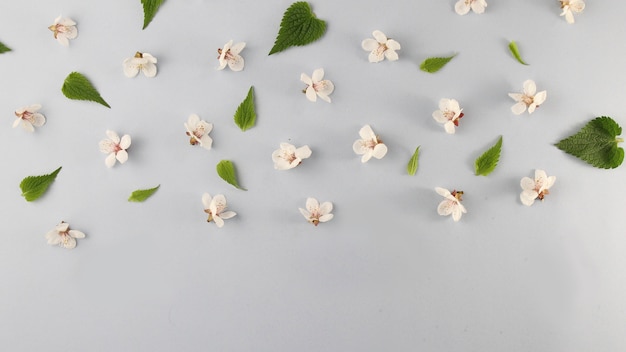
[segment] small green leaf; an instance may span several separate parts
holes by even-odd
[[[60,171],[62,167],[60,167],[49,174],[37,176],[29,176],[23,179],[20,184],[20,188],[22,192],[22,196],[28,201],[33,201],[37,199],[43,195],[46,191],[51,183],[55,180],[57,175]]]
[[[456,56],[456,54],[448,57],[436,57],[428,58],[420,64],[420,70],[430,73],[434,73],[438,71],[442,68]]]
[[[67,98],[75,100],[84,100],[97,102],[109,108],[110,106],[101,96],[100,94],[86,77],[80,73],[76,72],[72,72],[66,78],[62,87],[62,92]]]
[[[326,30],[326,22],[317,18],[311,9],[308,3],[302,1],[293,3],[285,12],[282,19],[277,37],[269,55],[282,51],[292,46],[302,46],[320,39],[324,34]]]
[[[5,45],[1,42],[0,43],[0,54],[11,51],[13,49],[11,49]]]
[[[515,41],[511,41],[509,44],[509,49],[512,54],[516,60],[520,63],[524,65],[528,65],[529,64],[525,63],[521,57],[519,50]]]
[[[478,175],[486,176],[492,172],[496,167],[499,161],[500,156],[501,152],[502,140],[503,142],[502,136],[500,136],[498,142],[493,146],[486,151],[479,157],[475,161],[475,174]]]
[[[418,168],[419,162],[418,164],[419,152],[420,146],[418,146],[409,161],[407,166],[407,170],[408,174],[412,176],[415,175]]]
[[[594,119],[589,122],[577,133],[558,142],[555,146],[565,152],[577,157],[590,164],[596,167],[606,169],[619,167],[622,163],[624,158],[624,150],[616,144],[624,141],[623,138],[616,138],[622,133],[622,129],[611,117],[603,116]]]
[[[143,4],[144,15],[144,19],[143,28],[141,29],[145,29],[149,24],[152,20],[156,14],[159,8],[165,0],[141,0],[142,6]]]
[[[254,102],[254,90],[252,86],[251,86],[248,92],[247,96],[242,102],[237,109],[234,116],[234,120],[237,126],[243,131],[245,131],[255,125],[256,117],[255,107]]]
[[[129,202],[142,202],[144,201],[150,197],[159,189],[160,185],[156,186],[156,187],[148,189],[142,189],[133,191],[129,198],[128,199]]]
[[[236,188],[245,191],[246,189],[241,187],[238,183],[234,166],[232,162],[228,160],[221,160],[216,167],[217,172],[220,177],[228,183],[232,185]]]

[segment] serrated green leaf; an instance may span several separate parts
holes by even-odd
[[[49,186],[56,178],[62,167],[60,167],[49,174],[37,176],[29,176],[23,179],[20,184],[20,188],[22,192],[22,196],[28,201],[33,201],[41,197],[45,193]]]
[[[317,18],[307,2],[295,2],[284,13],[280,26],[279,32],[273,46],[268,55],[280,52],[292,46],[301,46],[306,45],[319,39],[323,36],[326,30],[326,22]]]
[[[238,107],[236,111],[234,116],[234,120],[237,126],[243,131],[245,131],[255,125],[256,117],[255,107],[254,102],[254,90],[252,86],[251,86],[248,92],[247,96]]]
[[[503,142],[502,136],[500,136],[498,142],[493,146],[486,151],[479,157],[475,161],[475,174],[478,175],[486,176],[492,172],[496,167],[499,161],[500,156],[501,152],[502,140]]]
[[[160,185],[156,186],[156,187],[148,189],[142,189],[133,191],[128,199],[129,202],[142,202],[149,198],[150,197],[159,189]]]
[[[409,161],[407,166],[407,170],[408,174],[412,176],[415,175],[419,165],[418,160],[419,156],[419,152],[420,146],[418,146]]]
[[[234,166],[232,162],[228,160],[221,160],[216,167],[217,172],[220,177],[228,183],[232,185],[236,188],[245,191],[246,189],[241,187],[238,183]]]
[[[555,146],[565,152],[577,157],[586,162],[596,167],[606,169],[615,168],[621,165],[624,159],[624,150],[620,147],[618,147],[618,143],[625,141],[621,138],[616,137],[622,134],[622,129],[611,117],[605,116],[594,118],[589,122],[577,133],[558,142]]]
[[[13,49],[11,49],[5,45],[1,42],[0,43],[0,54],[11,51]]]
[[[519,50],[515,41],[511,41],[508,46],[510,51],[516,60],[520,63],[524,65],[528,65],[529,64],[525,63],[521,57]]]
[[[71,72],[66,78],[62,87],[62,92],[67,98],[75,100],[83,100],[96,102],[110,108],[110,105],[102,98],[100,94],[86,77],[80,73],[76,72]]]
[[[141,0],[142,6],[143,4],[144,15],[144,19],[143,28],[141,29],[145,29],[149,24],[152,20],[156,14],[159,8],[165,0]]]
[[[442,68],[456,56],[456,54],[448,57],[436,57],[428,58],[420,64],[420,70],[430,73],[434,73],[438,71]]]

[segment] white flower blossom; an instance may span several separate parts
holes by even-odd
[[[545,171],[537,169],[535,172],[534,180],[528,177],[523,177],[521,180],[520,185],[523,190],[520,195],[521,202],[525,205],[530,206],[534,203],[535,199],[539,199],[543,201],[545,195],[549,194],[549,190],[556,181],[556,177],[552,176],[548,177]]]
[[[335,216],[331,213],[334,205],[330,202],[325,202],[320,205],[317,199],[313,198],[307,198],[306,203],[306,209],[299,208],[300,213],[306,218],[308,222],[316,226],[321,222],[326,222],[330,220]]]
[[[379,159],[383,158],[386,154],[388,149],[386,145],[382,141],[373,131],[369,125],[366,125],[360,129],[359,134],[361,138],[355,141],[353,145],[353,151],[359,155],[363,155],[360,162],[364,163],[368,161],[372,157]]]
[[[455,5],[455,9],[456,13],[460,15],[464,15],[468,13],[471,9],[474,13],[479,14],[483,14],[488,3],[484,0],[459,0]]]
[[[216,226],[220,228],[224,226],[224,220],[229,219],[237,215],[234,211],[226,211],[227,205],[226,201],[225,196],[220,194],[213,197],[208,193],[204,193],[202,197],[202,202],[204,206],[204,210],[208,215],[207,222],[215,222]]]
[[[376,63],[382,61],[386,58],[390,61],[394,61],[398,60],[398,55],[395,50],[401,50],[401,45],[396,41],[392,39],[388,39],[384,33],[378,30],[372,32],[374,39],[370,38],[363,40],[361,45],[363,49],[370,52],[368,59],[370,63]]]
[[[467,213],[466,209],[461,202],[462,198],[463,192],[454,190],[451,192],[448,190],[440,187],[436,187],[435,189],[437,193],[445,198],[438,206],[437,211],[439,215],[443,216],[447,216],[451,214],[454,221],[456,222],[460,220],[463,213]]]
[[[304,73],[301,74],[301,81],[308,85],[306,89],[302,91],[306,94],[307,99],[312,102],[316,102],[318,96],[323,100],[329,103],[332,102],[329,96],[334,90],[334,84],[329,80],[323,80],[324,72],[325,71],[321,68],[314,70],[312,77],[310,77]]]
[[[45,124],[46,120],[43,114],[36,112],[41,109],[41,104],[34,104],[29,106],[20,108],[15,111],[17,118],[13,123],[14,128],[18,126],[21,123],[24,129],[29,132],[33,132],[35,127],[39,127]]]
[[[106,132],[108,139],[101,140],[99,144],[100,151],[109,155],[105,159],[106,166],[110,168],[115,165],[117,159],[121,164],[125,163],[128,159],[128,154],[126,150],[130,147],[131,143],[131,137],[126,134],[120,139],[119,135],[115,131],[107,130]]]
[[[584,0],[560,0],[560,4],[563,11],[559,16],[564,16],[566,20],[569,24],[573,24],[575,22],[573,13],[578,13],[576,14],[582,13],[585,7],[585,3]]]
[[[188,119],[188,120],[184,125],[187,131],[186,134],[191,137],[189,141],[191,145],[196,145],[198,144],[208,150],[210,150],[212,146],[212,138],[208,135],[212,130],[213,126],[212,124],[200,119],[197,114],[191,114]]]
[[[444,125],[445,131],[449,134],[455,134],[455,126],[458,126],[460,117],[461,118],[464,116],[458,102],[454,99],[447,99],[445,98],[440,100],[439,105],[439,109],[432,113],[432,117],[438,122]]]
[[[294,168],[300,164],[302,160],[310,157],[312,153],[311,149],[307,145],[297,148],[293,145],[288,143],[280,143],[280,149],[275,150],[272,154],[272,159],[274,163],[274,168],[278,170],[286,170]]]
[[[545,102],[548,93],[544,90],[540,92],[536,92],[536,83],[532,80],[526,80],[523,84],[523,93],[509,93],[509,96],[517,102],[511,109],[514,114],[519,115],[523,113],[528,107],[528,113],[530,114],[534,112],[536,108]]]
[[[58,245],[67,249],[71,249],[75,248],[77,243],[76,240],[78,238],[85,238],[85,234],[83,232],[69,229],[69,223],[62,222],[53,229],[45,235],[48,244],[53,245]]]
[[[78,33],[75,22],[69,18],[62,18],[60,16],[55,19],[53,24],[47,28],[54,33],[54,37],[62,45],[67,47],[69,44],[69,39],[74,39],[77,37]]]
[[[244,49],[246,42],[241,42],[233,45],[233,40],[231,40],[225,44],[223,48],[218,48],[218,58],[220,66],[216,69],[223,70],[227,64],[232,71],[239,71],[243,70],[245,63],[243,57],[238,54]]]
[[[141,71],[147,77],[154,77],[157,73],[157,65],[156,67],[157,59],[149,53],[136,52],[135,57],[128,58],[123,61],[123,70],[125,75],[130,78],[134,77]]]

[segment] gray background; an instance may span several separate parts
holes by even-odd
[[[575,132],[594,116],[607,115],[626,126],[624,105],[626,2],[592,0],[573,26],[564,21],[557,1],[490,1],[485,15],[456,15],[453,1],[312,1],[315,14],[329,23],[326,35],[318,42],[267,57],[288,1],[167,1],[146,30],[141,30],[143,16],[140,1],[1,1],[0,40],[15,51],[0,56],[3,170],[0,176],[0,204],[3,244],[0,248],[0,349],[8,351],[614,351],[626,349],[626,229],[625,167],[610,171],[595,169],[559,151],[551,144]],[[84,72],[113,108],[67,99],[59,92],[64,78],[72,71]],[[558,178],[546,201],[527,208],[519,202],[519,180],[539,168]],[[377,28],[402,43],[398,61],[370,64],[359,44]],[[363,124],[370,124],[390,148],[387,157],[363,165],[350,148]],[[128,163],[107,169],[98,146],[108,128],[133,137]],[[518,92],[527,78],[549,93],[547,100],[533,115],[513,116],[508,92]],[[299,76],[322,66],[336,87],[332,103],[306,101]],[[310,146],[314,155],[293,171],[275,171],[270,157],[281,141]],[[464,190],[467,212],[459,223],[437,215],[435,186]],[[206,222],[200,195],[224,193],[237,216],[220,229]],[[430,117],[443,97],[458,99],[465,113],[456,135],[449,135]],[[159,59],[157,77],[126,79],[120,63],[138,50],[151,53]],[[183,125],[191,112],[214,124],[212,151],[189,146]],[[50,172],[64,166],[56,181],[41,199],[28,204],[19,194],[22,177]],[[247,42],[243,72],[217,71],[216,49],[231,39]],[[44,234],[62,220],[88,235],[71,251],[46,245]],[[32,134],[11,127],[15,108],[40,102],[48,122]],[[334,220],[314,228],[298,213],[308,196],[335,203]],[[473,176],[473,160],[501,136],[505,139],[500,165],[489,177]],[[257,126],[241,133],[231,117],[251,85],[256,89]],[[47,28],[60,13],[77,21],[79,35],[66,49],[57,43]],[[235,162],[244,191],[234,189],[215,174],[215,164],[223,158]],[[447,67],[432,76],[417,69],[426,57],[459,53]],[[131,190],[160,185],[161,189],[144,204],[126,202]],[[418,144],[422,151],[417,176],[406,176],[405,165]],[[528,66],[517,64],[506,48],[515,39]]]

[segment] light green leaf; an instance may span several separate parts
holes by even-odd
[[[23,179],[20,184],[20,188],[22,192],[22,196],[28,201],[33,201],[37,199],[43,195],[46,191],[51,183],[55,180],[57,175],[60,171],[62,167],[60,167],[49,174],[37,176],[29,176]]]
[[[247,96],[242,102],[237,109],[234,116],[234,120],[237,126],[243,131],[245,131],[255,125],[256,117],[255,107],[254,102],[254,90],[252,86],[251,86],[248,92]]]
[[[499,161],[500,156],[501,152],[502,140],[503,142],[502,136],[500,136],[498,142],[493,146],[486,151],[479,157],[475,161],[475,174],[478,175],[486,176],[492,172],[496,167]]]
[[[509,49],[512,54],[516,60],[520,63],[524,65],[528,65],[528,64],[524,62],[520,55],[519,50],[515,41],[511,41],[509,44]]]
[[[616,138],[622,133],[622,129],[611,117],[603,116],[594,119],[589,122],[577,133],[558,142],[555,146],[565,152],[575,156],[596,167],[606,169],[619,167],[622,163],[624,158],[624,150],[616,144],[624,141],[624,138]]]
[[[101,96],[100,94],[86,77],[80,73],[76,72],[72,72],[66,78],[62,87],[62,92],[67,98],[75,100],[84,100],[97,102],[109,108],[110,106]]]
[[[160,185],[156,186],[156,187],[148,189],[142,189],[133,191],[129,198],[128,199],[129,202],[142,202],[144,201],[150,197],[159,189]]]
[[[0,43],[0,54],[11,51],[13,49],[11,49],[5,45],[1,42]]]
[[[428,58],[420,64],[420,70],[430,73],[434,73],[438,71],[442,68],[456,56],[456,54],[448,57],[436,57]]]
[[[285,12],[282,19],[277,37],[269,55],[282,51],[292,46],[302,46],[320,39],[324,34],[326,30],[326,22],[317,18],[311,9],[308,2],[294,2]]]
[[[216,167],[217,172],[220,177],[228,183],[232,185],[236,188],[245,191],[246,189],[241,187],[238,183],[234,166],[232,162],[228,160],[221,160]]]
[[[145,29],[149,24],[152,20],[156,14],[159,8],[165,0],[141,0],[142,6],[143,4],[144,15],[144,19],[143,28],[141,29]]]
[[[408,174],[412,176],[415,175],[418,168],[419,162],[418,164],[419,152],[420,146],[418,146],[409,161],[407,166],[407,170]]]

